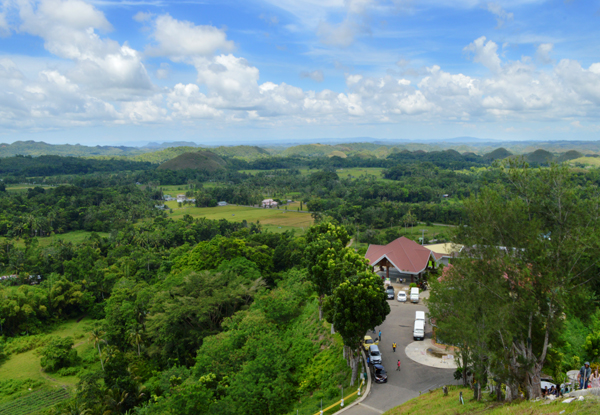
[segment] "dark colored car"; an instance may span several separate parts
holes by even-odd
[[[387,373],[382,365],[378,364],[376,364],[371,366],[371,374],[374,381],[374,382],[379,383],[387,383]]]
[[[395,297],[395,292],[393,287],[391,286],[390,286],[386,289],[387,295],[387,299],[392,299],[392,301]]]

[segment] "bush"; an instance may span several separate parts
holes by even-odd
[[[409,288],[413,288],[418,286],[417,285],[416,283],[410,283]]]
[[[71,337],[65,338],[54,338],[42,351],[41,367],[48,372],[55,372],[62,368],[70,367],[77,364],[79,360],[77,353],[73,348],[74,343]]]
[[[34,389],[44,384],[38,380],[33,380],[29,378],[20,380],[16,379],[10,379],[0,380],[0,396],[9,396],[22,391],[25,391],[29,389]]]
[[[63,367],[57,371],[57,374],[61,376],[74,376],[78,374],[79,373],[79,369],[75,367]]]
[[[4,352],[8,355],[13,354],[18,354],[33,350],[39,347],[47,345],[53,338],[53,336],[47,335],[31,335],[29,336],[18,337],[8,340],[10,341],[6,343]]]

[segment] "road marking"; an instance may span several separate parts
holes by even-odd
[[[362,403],[357,404],[361,406],[378,413],[383,415],[384,411],[379,410],[370,406],[366,405]]]

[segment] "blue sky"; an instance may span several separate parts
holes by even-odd
[[[0,0],[0,141],[33,140],[57,143],[105,144],[183,140],[206,144],[262,141],[300,141],[304,139],[366,137],[381,139],[430,139],[463,136],[512,140],[539,139],[572,140],[598,140],[600,129],[600,1],[538,0],[326,0],[166,1]]]

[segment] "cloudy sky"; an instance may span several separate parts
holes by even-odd
[[[381,139],[426,139],[465,136],[502,139],[600,139],[600,2],[593,0],[233,0],[0,0],[0,142],[31,140],[59,143],[103,144],[183,140],[203,144],[324,138],[371,137]]]

